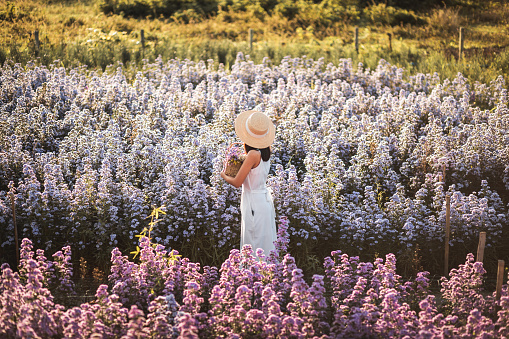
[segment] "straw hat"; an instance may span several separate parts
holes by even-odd
[[[240,113],[235,120],[235,131],[240,140],[250,146],[256,148],[265,148],[269,146],[273,143],[275,136],[275,127],[274,125],[267,115],[259,111],[250,110]]]

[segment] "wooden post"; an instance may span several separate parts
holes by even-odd
[[[447,276],[449,272],[448,272],[449,250],[450,225],[450,196],[448,193],[446,196],[446,216],[445,237],[445,246],[444,267],[444,276]]]
[[[477,253],[477,262],[483,262],[484,252],[485,245],[486,239],[486,232],[480,232],[479,237],[479,241]]]
[[[34,34],[35,48],[38,53],[40,46],[39,36],[39,32],[40,31],[36,30],[35,29]]]
[[[355,35],[354,39],[355,43],[355,48],[357,54],[359,50],[358,43],[358,33],[359,31],[358,27],[355,27]]]
[[[501,291],[503,282],[504,274],[505,263],[504,260],[498,260],[497,282],[496,285],[496,300],[500,300],[501,295]]]
[[[464,28],[462,27],[460,28],[459,37],[459,56],[458,58],[459,60],[462,59],[463,55],[464,37]]]
[[[442,171],[443,181],[445,184],[446,178],[446,167],[445,163],[443,164],[442,165]]]
[[[145,46],[144,30],[142,29],[141,29],[140,34],[140,39],[143,50]]]
[[[17,263],[19,266],[19,245],[17,228],[16,219],[15,202],[14,191],[11,191],[11,201],[12,211],[14,230],[15,243],[16,253],[16,257]]]
[[[387,33],[388,37],[388,43],[389,51],[392,51],[392,35],[391,33]]]
[[[249,47],[252,52],[253,42],[253,29],[250,28],[249,31]]]

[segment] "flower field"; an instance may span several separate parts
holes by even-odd
[[[55,261],[47,260],[42,249],[34,252],[31,240],[23,239],[19,272],[14,273],[6,264],[2,265],[0,292],[0,334],[7,337],[32,338],[218,338],[481,338],[506,338],[509,334],[509,298],[507,284],[503,288],[498,302],[496,296],[483,293],[482,283],[485,272],[482,262],[475,262],[472,255],[467,256],[467,261],[441,280],[440,301],[431,293],[428,272],[421,272],[413,279],[404,281],[396,272],[396,258],[392,253],[371,263],[336,251],[324,259],[325,275],[313,275],[311,283],[307,283],[291,254],[284,255],[288,241],[288,221],[283,217],[279,225],[277,250],[263,260],[256,261],[248,244],[241,251],[234,249],[219,270],[215,267],[203,267],[164,249],[163,245],[151,244],[147,237],[141,237],[139,264],[133,263],[117,249],[112,252],[110,281],[112,288],[100,284],[94,301],[67,308],[55,302],[52,292],[74,294],[69,246],[54,254]],[[261,250],[257,256],[264,258]]]
[[[120,67],[100,73],[82,67],[70,69],[5,63],[0,70],[0,260],[16,266],[14,215],[22,246],[19,272],[2,265],[0,333],[25,337],[86,337],[96,333],[108,337],[165,336],[236,337],[434,337],[508,336],[509,302],[506,285],[499,302],[483,286],[486,269],[469,254],[476,250],[479,231],[487,232],[486,271],[495,259],[508,259],[509,157],[509,119],[507,87],[502,77],[489,84],[471,84],[460,74],[454,79],[442,79],[436,74],[407,75],[404,70],[382,61],[372,71],[343,58],[337,65],[325,65],[322,60],[285,57],[277,67],[267,59],[259,65],[240,53],[230,72],[210,61],[195,62],[178,60],[148,62],[129,80]],[[236,140],[233,125],[235,115],[250,108],[265,111],[277,125],[268,185],[272,189],[280,233],[279,253],[269,254],[266,262],[256,262],[248,255],[250,248],[239,249],[240,219],[240,192],[219,178],[227,146]],[[94,302],[66,308],[53,300],[58,293],[73,293],[72,267],[80,258],[109,272],[109,286],[100,285]],[[439,297],[432,290],[430,276],[442,271],[446,196],[451,196],[451,265],[459,267],[441,280]],[[150,239],[135,236],[141,233],[154,206],[163,206],[166,213],[153,228]],[[124,257],[139,244],[138,258]],[[43,253],[56,253],[52,262]],[[172,248],[183,256],[173,258]]]

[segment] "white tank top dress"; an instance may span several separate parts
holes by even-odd
[[[276,232],[275,217],[275,213],[272,196],[269,190],[266,186],[266,182],[270,167],[270,160],[265,162],[262,159],[256,168],[252,168],[244,181],[242,185],[241,204],[240,203],[241,213],[241,238],[240,245],[241,249],[245,244],[250,244],[255,254],[258,248],[263,248],[265,256],[269,255],[270,251],[275,249],[274,242],[277,236]]]

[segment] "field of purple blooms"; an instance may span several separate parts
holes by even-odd
[[[34,252],[32,242],[25,238],[22,243],[19,272],[13,272],[7,263],[2,265],[0,291],[0,336],[12,338],[274,338],[506,338],[509,334],[509,304],[508,285],[503,286],[500,300],[493,294],[485,293],[482,288],[485,272],[482,262],[475,262],[472,255],[467,256],[466,262],[441,279],[440,299],[431,293],[428,272],[420,272],[414,279],[404,280],[396,272],[396,259],[393,253],[372,262],[363,262],[337,250],[324,259],[325,275],[314,275],[310,283],[306,282],[293,257],[286,253],[289,240],[288,219],[280,218],[276,250],[265,257],[261,250],[256,253],[262,260],[255,260],[249,244],[240,251],[234,248],[220,268],[205,266],[180,258],[142,236],[139,263],[132,262],[117,249],[112,251],[109,285],[100,285],[93,301],[67,308],[55,302],[54,293],[74,293],[69,246],[54,254],[55,261],[47,260],[42,249]]]
[[[19,238],[29,238],[37,247],[53,253],[70,244],[76,259],[83,258],[92,266],[108,266],[111,250],[116,247],[127,253],[135,247],[153,206],[165,206],[166,215],[152,232],[155,242],[177,250],[194,262],[219,267],[239,243],[240,223],[240,191],[226,184],[220,177],[226,147],[237,140],[232,126],[235,116],[243,110],[258,109],[267,113],[277,125],[268,185],[272,189],[277,217],[286,216],[290,222],[290,252],[306,273],[321,270],[321,259],[338,249],[367,261],[392,253],[397,256],[401,271],[416,273],[421,267],[433,273],[442,272],[446,194],[451,194],[451,265],[463,263],[465,255],[476,250],[479,231],[487,231],[487,258],[509,260],[508,238],[509,168],[509,121],[507,87],[502,77],[489,84],[471,84],[460,74],[454,79],[440,79],[438,74],[405,75],[405,70],[382,61],[372,71],[343,58],[336,66],[307,58],[286,58],[277,66],[267,60],[257,65],[241,54],[230,71],[209,61],[196,62],[178,60],[147,62],[133,79],[128,79],[121,68],[112,66],[104,73],[88,71],[85,66],[67,70],[56,63],[49,67],[5,63],[0,70],[0,262],[15,263],[14,225],[11,201],[14,197]]]
[[[106,337],[198,334],[203,337],[353,337],[420,336],[427,339],[437,334],[452,337],[506,337],[509,301],[505,286],[501,302],[482,290],[484,274],[497,259],[509,259],[509,136],[508,87],[502,77],[489,84],[470,83],[460,74],[454,79],[440,79],[439,74],[411,74],[382,60],[372,71],[343,58],[336,66],[307,58],[286,58],[277,66],[267,60],[257,65],[240,53],[230,71],[209,61],[195,62],[178,60],[147,62],[132,80],[118,66],[101,73],[81,67],[67,70],[56,63],[50,67],[5,63],[0,70],[0,260],[3,264],[0,291],[0,332],[23,337],[85,337],[97,332]],[[262,109],[277,125],[268,185],[273,193],[280,234],[279,252],[264,262],[252,261],[248,248],[239,250],[240,218],[240,191],[225,183],[219,176],[227,147],[236,140],[232,122],[237,114],[246,109]],[[82,259],[109,272],[109,285],[98,288],[96,301],[66,308],[53,300],[73,292],[72,268]],[[441,282],[441,293],[430,293],[430,277],[442,271],[446,196],[451,195],[451,267],[460,266]],[[151,240],[135,237],[142,231],[154,206],[163,206],[166,213],[153,228]],[[485,267],[472,258],[480,231],[487,232]],[[16,268],[13,199],[18,234],[23,243],[20,266]],[[140,245],[141,250],[135,262],[122,255]],[[167,253],[173,248],[183,256],[176,259]],[[44,253],[55,253],[54,262],[44,258]]]

